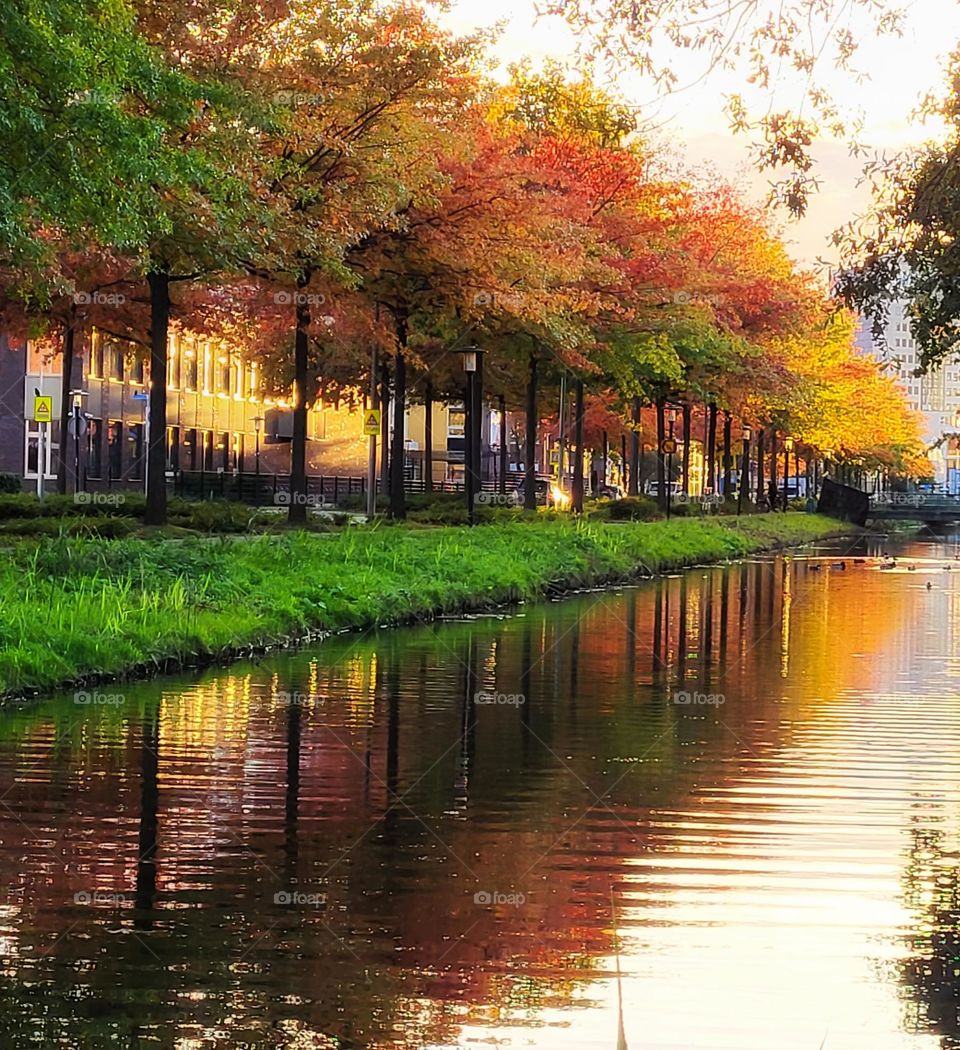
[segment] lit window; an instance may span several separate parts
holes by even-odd
[[[60,375],[62,371],[62,361],[54,344],[46,340],[42,341],[28,340],[27,345],[27,373],[31,375]]]

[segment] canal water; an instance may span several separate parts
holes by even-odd
[[[954,537],[900,542],[896,569],[879,568],[879,540],[768,557],[504,613],[363,637],[341,636],[308,651],[162,682],[110,686],[7,710],[0,716],[0,1046],[242,1047],[617,1050],[619,993],[626,1044],[633,1050],[929,1050],[960,1047],[960,664],[960,564]]]

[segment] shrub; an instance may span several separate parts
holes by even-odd
[[[249,531],[254,524],[283,520],[283,517],[269,511],[257,510],[245,504],[220,500],[190,501],[179,499],[172,499],[168,506],[168,519],[170,524],[198,531],[225,533],[241,533]]]
[[[606,517],[612,521],[619,521],[634,520],[649,521],[657,518],[660,514],[659,508],[654,500],[644,497],[625,497],[620,499],[611,501],[606,505]]]
[[[22,489],[22,479],[16,474],[0,472],[0,493],[7,494],[16,493],[20,493]]]

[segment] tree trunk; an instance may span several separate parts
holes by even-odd
[[[776,427],[771,427],[770,434],[770,447],[769,451],[770,471],[770,478],[768,486],[770,509],[775,512],[779,509],[778,466],[777,437],[777,432]]]
[[[664,401],[661,397],[656,400],[656,416],[657,448],[656,461],[658,501],[661,510],[666,511],[667,505],[667,477],[665,454],[661,451],[665,437],[665,424]]]
[[[390,428],[389,421],[390,397],[390,370],[388,362],[384,360],[381,364],[380,377],[381,432],[380,439],[381,456],[380,471],[380,490],[382,495],[386,496],[389,491],[389,464],[390,460],[389,439]]]
[[[483,353],[477,353],[476,371],[473,389],[474,393],[473,414],[473,431],[474,441],[472,446],[474,459],[473,466],[475,482],[475,493],[480,493],[482,489],[483,475],[483,447],[484,439],[483,416]]]
[[[609,439],[607,429],[602,432],[602,455],[601,466],[598,477],[598,486],[601,488],[607,484],[609,453]]]
[[[507,441],[507,414],[504,395],[500,395],[499,400],[500,434],[500,447],[498,479],[498,490],[501,496],[505,495],[507,490],[507,476],[508,457],[507,452],[508,448]]]
[[[584,474],[583,469],[584,447],[584,424],[583,420],[584,408],[584,381],[578,377],[575,382],[575,414],[574,423],[575,457],[572,485],[573,508],[574,512],[579,514],[583,512],[584,492]]]
[[[686,402],[682,407],[683,440],[682,465],[682,490],[685,496],[690,496],[690,480],[689,476],[691,435],[691,406]]]
[[[762,503],[765,497],[764,482],[764,428],[761,426],[757,428],[757,473],[756,498],[758,505]]]
[[[707,446],[707,475],[705,481],[705,491],[712,494],[716,489],[716,447],[717,425],[717,405],[711,402],[708,407]]]
[[[424,441],[423,472],[424,488],[425,492],[433,492],[433,389],[431,381],[427,380],[425,387],[424,412]]]
[[[310,311],[306,296],[302,290],[309,281],[309,275],[298,277],[297,286],[298,291],[295,309],[294,386],[293,428],[291,450],[290,500],[288,508],[288,522],[292,524],[304,524],[307,520],[307,490],[306,467],[308,355]]]
[[[166,467],[166,420],[167,364],[170,313],[170,278],[166,272],[151,271],[147,276],[150,294],[151,326],[149,411],[145,524],[164,525],[167,520]]]
[[[634,396],[632,407],[632,417],[633,427],[631,432],[630,463],[628,486],[628,496],[638,496],[640,491],[639,487],[641,450],[641,408],[642,404],[640,396]]]
[[[537,359],[532,352],[529,359],[529,373],[527,385],[526,412],[525,455],[524,509],[532,511],[537,510],[536,479],[536,454],[538,417],[537,404]]]
[[[626,434],[621,432],[621,481],[626,492],[629,494],[629,480],[627,476],[627,463],[628,465]]]
[[[66,494],[68,490],[68,464],[70,460],[68,448],[68,424],[72,414],[71,390],[73,389],[73,368],[75,357],[75,322],[76,306],[71,304],[68,320],[64,327],[60,412],[60,438],[57,462],[57,493]],[[79,490],[79,477],[75,482],[76,490]]]
[[[725,500],[729,495],[731,483],[732,464],[731,457],[732,437],[731,433],[732,427],[731,416],[729,412],[724,411],[724,421],[723,436],[724,442],[723,465],[723,496]]]
[[[403,520],[406,516],[406,508],[404,486],[405,405],[406,397],[405,382],[407,333],[407,317],[401,313],[396,317],[397,350],[394,373],[394,398],[393,427],[390,462],[390,515],[395,520]]]

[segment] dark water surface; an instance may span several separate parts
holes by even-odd
[[[960,1048],[960,648],[960,567],[953,538],[904,544],[897,572],[852,561],[879,548],[846,549],[844,570],[830,550],[762,559],[489,617],[364,637],[342,636],[307,652],[177,680],[108,687],[0,713],[0,1047],[75,1046],[362,1048],[617,1048],[617,942],[630,1050],[864,1050]]]

